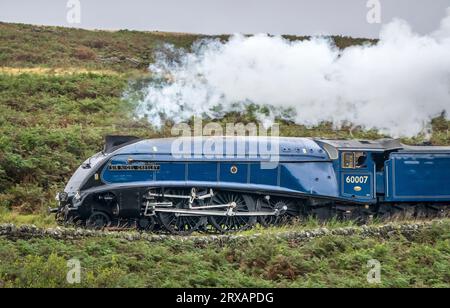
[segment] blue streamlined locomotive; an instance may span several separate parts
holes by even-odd
[[[303,138],[277,138],[277,159],[275,164],[259,154],[255,154],[250,150],[261,146],[261,137],[247,138],[241,146],[242,154],[232,152],[222,156],[208,156],[203,139],[192,138],[192,143],[200,142],[202,146],[195,147],[181,155],[173,155],[173,139],[140,140],[134,137],[120,136],[107,136],[104,150],[85,161],[70,179],[64,191],[57,196],[59,206],[54,210],[59,221],[71,222],[90,227],[100,228],[108,226],[135,226],[143,230],[162,229],[175,234],[184,234],[197,230],[213,230],[224,232],[246,229],[257,223],[265,226],[279,223],[290,217],[300,217],[312,215],[322,219],[333,216],[355,219],[365,219],[378,215],[446,215],[450,202],[450,147],[406,146],[396,140],[386,139],[376,141],[354,140],[330,140]],[[215,143],[221,146],[236,145],[243,140],[236,137],[216,137]]]

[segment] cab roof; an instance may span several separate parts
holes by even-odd
[[[368,140],[334,140],[320,139],[316,141],[320,144],[325,144],[333,147],[338,150],[372,151],[374,152],[397,151],[401,153],[450,153],[450,146],[432,146],[422,145],[412,146],[403,144],[397,139],[390,139]]]
[[[371,151],[383,151],[398,150],[404,148],[404,146],[399,140],[395,139],[390,139],[368,140],[338,140],[318,139],[317,142],[329,145],[339,150],[357,150],[364,151],[362,150]]]

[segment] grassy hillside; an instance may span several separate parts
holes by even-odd
[[[210,38],[227,39],[227,36],[210,36],[176,33],[125,31],[110,32],[106,31],[91,31],[58,27],[45,27],[17,24],[0,23],[0,66],[19,67],[38,67],[55,68],[68,67],[85,68],[93,70],[105,69],[121,72],[140,71],[145,70],[154,58],[154,52],[164,44],[168,43],[180,48],[189,49],[193,42],[199,39]],[[374,40],[354,39],[347,37],[335,37],[334,41],[339,48],[344,48],[355,44],[370,43]],[[306,37],[285,36],[287,39],[294,40],[305,39]]]
[[[448,221],[405,237],[395,233],[385,239],[378,237],[367,238],[359,235],[345,236],[326,236],[306,241],[285,240],[269,234],[248,240],[219,244],[197,245],[190,241],[182,242],[170,240],[154,243],[143,241],[130,242],[113,238],[92,238],[80,240],[64,241],[45,238],[41,239],[11,241],[0,238],[0,287],[200,287],[408,287],[447,287],[450,283],[450,239],[447,232],[450,226]],[[81,262],[82,273],[80,285],[70,285],[66,283],[67,261],[74,258]],[[367,261],[377,259],[381,264],[381,284],[369,284],[366,279],[368,271]]]

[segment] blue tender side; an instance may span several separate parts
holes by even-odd
[[[386,163],[386,201],[428,201],[430,202],[450,201],[450,154],[442,153],[402,153],[400,152],[391,154],[390,158]]]

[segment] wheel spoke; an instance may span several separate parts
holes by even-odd
[[[227,232],[244,230],[252,226],[255,220],[255,217],[245,216],[211,216],[210,219],[211,225],[219,232],[223,233]],[[246,198],[249,200],[245,200],[244,196],[238,193],[228,192],[218,192],[212,200],[213,205],[227,204],[235,202],[236,206],[235,211],[242,213],[253,211],[255,207],[250,196]]]

